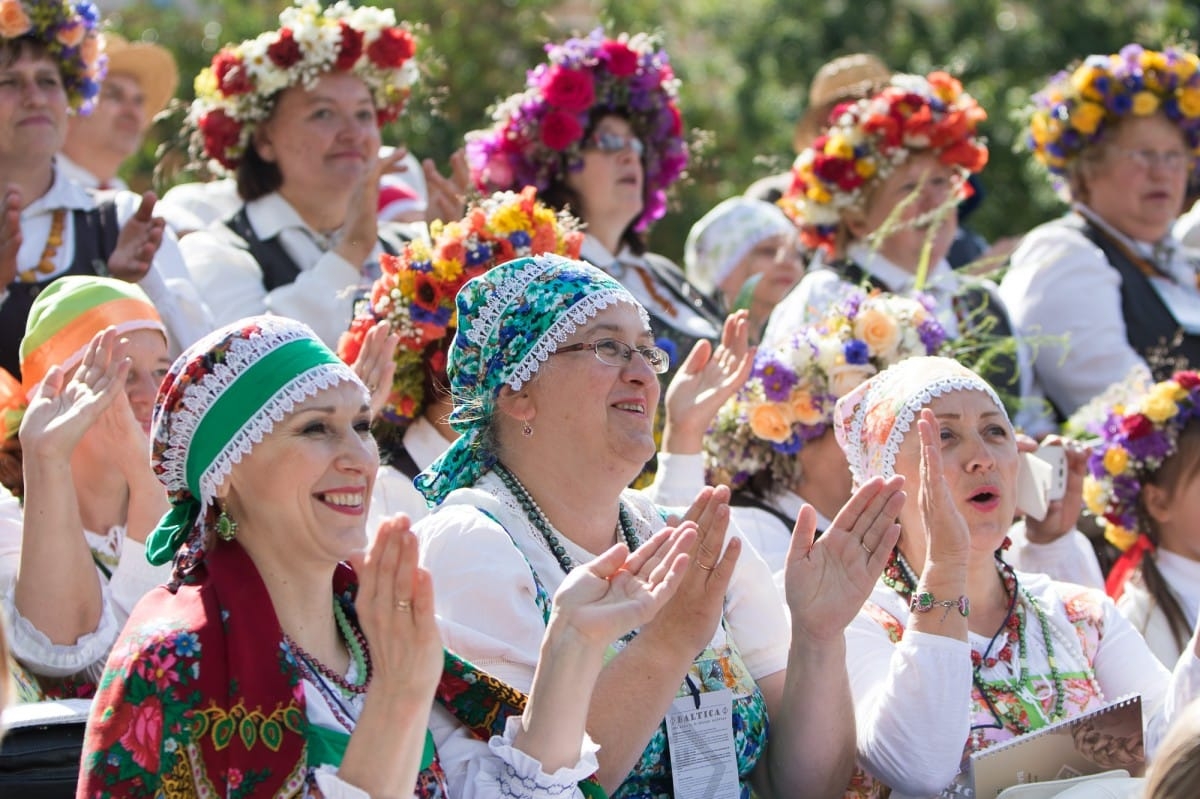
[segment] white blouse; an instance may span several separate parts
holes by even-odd
[[[1181,653],[1165,613],[1143,584],[1129,581],[1116,605],[1118,609],[1146,639],[1147,643],[1158,658],[1169,668],[1175,664]],[[1200,563],[1160,548],[1153,554],[1159,571],[1170,590],[1179,602],[1190,629],[1195,630],[1200,609]]]

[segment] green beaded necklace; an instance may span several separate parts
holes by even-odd
[[[512,472],[501,463],[496,463],[494,470],[506,487],[515,497],[531,523],[543,537],[564,572],[569,573],[577,564],[571,559],[545,514],[529,492]],[[618,530],[631,553],[638,548],[639,542],[634,532],[634,526],[631,518],[623,503],[619,503],[619,517]]]
[[[1018,621],[1018,653],[1020,665],[1018,685],[1028,686],[1030,680],[1028,671],[1025,614],[1020,611],[1018,596],[1023,597],[1026,605],[1032,609],[1040,625],[1055,694],[1054,707],[1046,723],[1053,723],[1063,718],[1066,695],[1065,681],[1058,669],[1051,637],[1051,628],[1045,613],[1037,599],[1018,583],[1015,573],[1010,565],[997,558],[997,565],[1010,601],[1010,614],[1015,614]],[[902,554],[896,548],[882,576],[882,581],[908,601],[919,580]],[[982,662],[976,662],[973,669],[973,682],[983,700],[994,717],[1020,734],[1031,730],[1033,725],[1022,719],[1019,707],[1007,712],[1001,711],[993,700],[988,687],[981,677]],[[996,636],[1004,634],[1008,626],[1007,619]]]

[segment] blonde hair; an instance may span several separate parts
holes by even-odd
[[[1144,799],[1193,799],[1200,784],[1200,700],[1191,702],[1178,716],[1171,726],[1147,772]]]

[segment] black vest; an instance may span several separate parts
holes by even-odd
[[[1130,257],[1127,251],[1111,235],[1081,215],[1072,213],[1054,222],[1078,231],[1101,250],[1109,263],[1121,276],[1121,305],[1127,340],[1132,348],[1147,362],[1156,381],[1168,379],[1176,370],[1200,368],[1200,336],[1184,333],[1166,305],[1159,296],[1148,278]]]
[[[989,382],[1005,400],[1019,400],[1022,394],[1012,326],[1002,302],[988,284],[960,280],[951,301],[960,330],[980,332],[989,341],[997,341],[996,347],[985,347],[977,359],[965,364]],[[871,290],[892,291],[887,286],[852,261],[842,260],[829,265],[831,269],[848,282]],[[1017,409],[1014,405],[1008,409],[1011,415]]]
[[[74,259],[65,273],[34,282],[23,282],[19,278],[9,285],[7,298],[0,307],[0,365],[20,381],[19,348],[34,299],[53,281],[65,275],[93,276],[107,274],[107,260],[115,248],[120,231],[115,204],[112,200],[105,200],[92,209],[76,209],[71,212],[74,243]]]
[[[301,270],[284,249],[277,236],[266,239],[262,239],[257,235],[249,221],[245,204],[233,216],[224,221],[224,226],[238,238],[237,245],[248,251],[260,267],[264,288],[269,292],[294,282]],[[379,239],[381,246],[386,253],[396,255],[403,243],[390,241],[381,235]],[[215,231],[219,231],[219,227],[214,226]]]

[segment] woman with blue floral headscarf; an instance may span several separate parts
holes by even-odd
[[[549,596],[581,562],[618,541],[633,549],[666,524],[665,512],[626,486],[654,452],[653,417],[667,356],[655,343],[645,310],[621,284],[593,266],[553,255],[511,261],[469,282],[457,295],[458,327],[447,368],[455,403],[450,421],[461,436],[416,482],[427,498],[441,507],[417,526],[423,562],[439,585],[437,608],[448,646],[516,687],[526,687],[545,655],[540,642],[555,607]],[[894,517],[903,501],[898,479],[867,484],[848,502],[820,541],[813,543],[815,513],[801,510],[786,571],[790,629],[766,565],[728,532],[728,489],[703,488],[681,524],[699,529],[684,583],[654,621],[613,643],[588,714],[588,731],[601,746],[599,780],[615,796],[683,796],[697,781],[725,796],[748,796],[751,790],[779,795],[839,796],[849,775],[855,739],[845,669],[842,632],[883,566],[879,555],[895,541]]]

